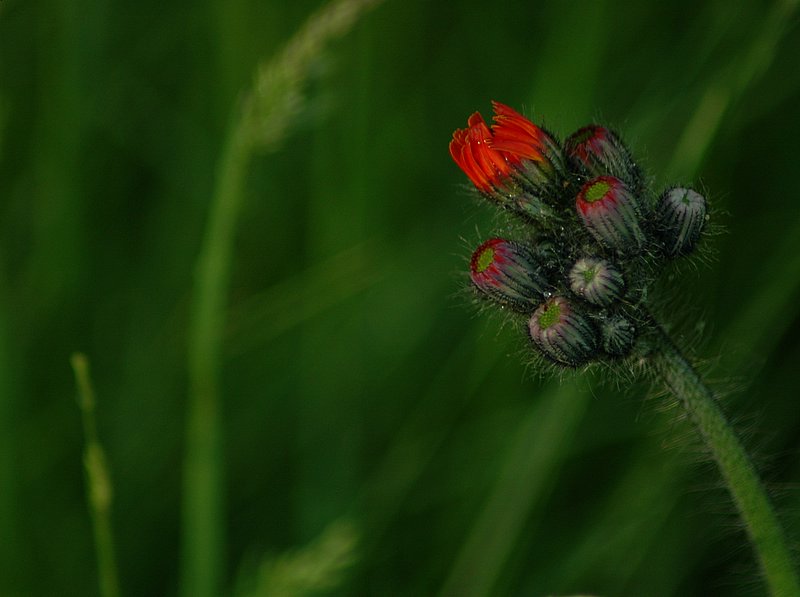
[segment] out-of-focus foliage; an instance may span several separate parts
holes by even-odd
[[[675,180],[702,188],[728,232],[715,238],[712,263],[681,266],[656,299],[682,343],[708,362],[706,369],[760,460],[792,538],[800,538],[798,363],[800,356],[800,209],[796,182],[800,145],[800,34],[794,2],[652,2],[585,0],[546,3],[385,1],[314,62],[307,103],[279,151],[253,160],[247,179],[244,214],[237,231],[221,372],[227,585],[232,589],[273,582],[340,595],[747,595],[762,590],[751,554],[712,468],[696,453],[690,430],[635,382],[601,383],[602,377],[541,381],[520,363],[526,343],[473,309],[463,273],[471,249],[492,229],[493,212],[471,199],[446,149],[453,130],[493,98],[519,108],[562,138],[595,118],[620,130],[659,185]],[[110,466],[115,498],[112,517],[122,593],[128,595],[177,595],[180,564],[181,480],[187,397],[187,327],[193,276],[230,114],[261,63],[277,54],[320,1],[1,0],[0,20],[0,595],[97,595],[97,568],[84,490],[82,429],[68,357],[78,349],[91,358],[99,434]],[[329,566],[323,583],[291,585],[305,566]],[[329,526],[346,518],[354,527]]]

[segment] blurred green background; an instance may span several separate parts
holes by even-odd
[[[637,382],[603,383],[603,374],[542,379],[523,365],[525,340],[473,308],[463,273],[472,247],[496,228],[497,215],[464,192],[465,178],[447,155],[450,136],[475,109],[488,114],[492,98],[518,108],[562,137],[594,119],[619,129],[652,175],[656,190],[671,182],[693,183],[706,192],[727,232],[713,239],[714,260],[674,269],[658,299],[678,338],[704,365],[770,484],[794,545],[800,537],[800,409],[797,404],[800,351],[800,209],[797,180],[800,157],[800,31],[795,2],[565,0],[549,3],[386,0],[312,62],[306,106],[279,147],[255,154],[249,165],[232,258],[220,366],[222,506],[221,595],[443,595],[760,595],[763,591],[749,546],[711,464],[704,460],[680,414]],[[269,61],[322,3],[315,0],[206,2],[137,0],[1,0],[0,16],[0,595],[98,595],[97,568],[82,464],[83,436],[69,356],[76,350],[88,354],[98,399],[98,430],[110,464],[115,496],[112,519],[123,595],[178,595],[181,589],[182,480],[189,395],[187,370],[195,267],[206,227],[226,129],[259,64]]]

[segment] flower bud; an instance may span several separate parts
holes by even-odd
[[[459,129],[454,132],[450,147],[451,156],[481,194],[502,207],[517,213],[530,220],[552,216],[554,212],[545,203],[559,193],[564,176],[564,160],[560,147],[551,135],[511,108],[498,102],[493,102],[494,114],[491,127],[478,112],[469,116],[467,129]]]
[[[628,354],[633,347],[636,336],[636,330],[634,324],[622,316],[613,316],[603,322],[601,326],[602,347],[605,352],[614,356],[624,356]]]
[[[518,311],[529,312],[539,304],[548,285],[540,267],[532,253],[526,246],[516,242],[497,238],[493,238],[480,245],[473,254],[470,262],[471,278],[474,285],[479,291],[495,301]]]
[[[607,306],[620,298],[624,289],[624,281],[621,273],[614,265],[605,260],[592,257],[586,257],[578,260],[573,266],[569,274],[570,289],[576,294],[594,305]]]
[[[561,148],[551,135],[511,108],[499,102],[493,101],[494,114],[493,120],[491,146],[493,150],[500,152],[515,169],[524,186],[532,190],[536,196],[543,198],[551,197],[557,193],[564,174],[564,160]]]
[[[706,219],[706,199],[694,190],[689,188],[675,187],[664,192],[659,201],[657,212],[659,224],[660,235],[665,244],[665,252],[672,257],[689,254],[694,248],[704,227]]]
[[[602,176],[593,179],[584,185],[578,195],[576,202],[577,211],[584,224],[595,239],[603,245],[625,253],[633,253],[642,248],[644,236],[639,223],[640,217],[636,199],[629,189],[620,179],[610,176]]]
[[[631,153],[622,141],[613,131],[598,125],[590,125],[580,129],[571,135],[564,143],[565,151],[572,167],[580,173],[593,177],[608,175],[621,179],[633,189],[641,189],[643,178],[641,170],[633,160]]]
[[[575,367],[588,362],[596,355],[598,342],[597,332],[589,320],[574,309],[573,305],[564,297],[554,297],[543,304],[536,310],[529,321],[529,331],[531,339],[545,355],[554,361],[566,366]]]

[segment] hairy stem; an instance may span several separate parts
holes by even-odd
[[[660,326],[654,326],[656,330],[653,339],[655,346],[650,359],[658,375],[673,395],[682,403],[718,466],[725,483],[743,520],[765,578],[770,594],[776,597],[800,595],[800,585],[784,533],[770,500],[753,464],[739,439],[717,403],[712,393],[689,362]]]

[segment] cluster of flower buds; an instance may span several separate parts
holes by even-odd
[[[644,304],[648,286],[668,261],[693,253],[707,220],[706,198],[692,188],[670,187],[658,196],[648,188],[642,171],[618,135],[601,125],[581,127],[561,145],[554,136],[509,107],[494,101],[494,118],[490,126],[477,111],[468,120],[468,128],[455,131],[450,146],[450,155],[471,181],[481,196],[525,222],[525,239],[490,238],[476,249],[470,263],[471,280],[479,296],[528,318],[528,329],[532,343],[550,361],[568,367],[630,355],[648,318]]]

